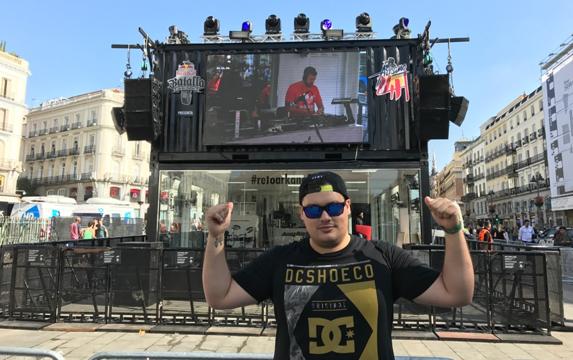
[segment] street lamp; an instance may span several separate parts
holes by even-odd
[[[543,228],[543,220],[541,214],[541,207],[543,206],[544,202],[544,198],[540,195],[540,191],[539,187],[540,185],[544,180],[544,179],[540,173],[537,173],[531,178],[530,183],[535,183],[537,191],[537,195],[534,200],[534,203],[537,209],[536,214],[538,224],[539,228]]]

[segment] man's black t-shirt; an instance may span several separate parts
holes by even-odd
[[[352,236],[350,244],[344,249],[335,253],[319,254],[312,249],[308,239],[271,249],[259,257],[233,276],[236,282],[259,302],[268,299],[273,300],[277,327],[274,359],[385,359],[393,359],[391,336],[393,313],[393,303],[400,297],[414,299],[425,291],[438,278],[439,272],[424,265],[404,250],[385,242],[374,242]]]

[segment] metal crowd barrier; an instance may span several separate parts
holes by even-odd
[[[64,360],[63,356],[57,352],[49,350],[38,349],[34,348],[10,347],[0,346],[0,355],[14,356],[19,357],[23,357],[48,358],[55,360]]]
[[[40,244],[0,246],[0,317],[23,320],[111,323],[141,323],[163,325],[246,326],[267,327],[276,325],[272,304],[268,302],[227,311],[214,310],[206,303],[201,280],[203,249],[175,248],[161,249],[160,243],[131,241],[140,238],[122,238],[111,241],[115,246],[101,246],[96,239],[71,245],[64,242],[48,246]],[[471,250],[476,281],[473,302],[463,307],[445,309],[419,305],[401,299],[394,306],[394,328],[428,330],[454,328],[491,332],[496,331],[537,331],[564,324],[560,257],[558,251],[497,251]],[[433,245],[417,245],[410,248],[412,254],[426,264],[437,269],[443,268],[444,247]],[[226,254],[231,272],[237,271],[265,250],[228,248]]]

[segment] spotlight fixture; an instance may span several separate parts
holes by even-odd
[[[212,16],[208,16],[205,21],[204,24],[204,31],[203,35],[206,36],[211,36],[218,35],[219,33],[220,25],[219,20],[215,18]]]
[[[343,38],[343,30],[341,29],[332,29],[332,23],[329,19],[325,19],[321,21],[320,27],[322,31],[323,37],[326,40],[339,40]]]
[[[371,18],[369,14],[365,12],[362,13],[356,17],[356,31],[359,32],[372,32]]]
[[[299,34],[305,34],[309,33],[310,24],[310,20],[304,13],[300,13],[299,15],[294,18],[294,33]]]
[[[178,29],[176,25],[172,25],[170,26],[169,27],[169,35],[167,38],[166,42],[169,44],[185,44],[189,43],[188,37],[187,37],[186,33]]]
[[[325,19],[321,21],[320,27],[323,32],[332,28],[332,24],[331,20],[327,19]]]
[[[230,31],[229,34],[229,38],[233,40],[240,40],[244,41],[249,40],[251,39],[252,25],[250,21],[244,21],[241,27],[241,31]]]
[[[252,26],[251,22],[247,20],[248,21],[244,21],[242,24],[241,30],[245,32],[252,32]]]
[[[272,35],[281,34],[281,22],[280,18],[273,14],[272,14],[266,19],[265,24],[266,34],[268,35]]]
[[[409,19],[407,18],[404,17],[400,18],[399,23],[397,24],[393,27],[393,31],[395,35],[393,38],[396,39],[409,39],[410,37],[410,30],[408,27],[409,23]]]

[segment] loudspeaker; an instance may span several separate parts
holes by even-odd
[[[114,107],[112,110],[112,114],[114,125],[116,129],[116,130],[120,135],[124,133],[126,129],[126,125],[124,109],[121,107]]]
[[[161,113],[161,96],[160,92],[161,84],[157,79],[125,79],[125,98],[124,105],[125,129],[129,140],[142,140],[151,141],[156,139],[160,135],[161,127],[160,123]]]
[[[451,98],[450,120],[458,126],[461,126],[465,118],[468,108],[469,104],[469,100],[464,97],[460,96],[455,96]]]
[[[420,117],[418,122],[420,131],[420,138],[423,140],[438,139],[447,139],[449,134],[450,106],[450,92],[449,79],[448,75],[432,75],[428,76],[423,76],[419,77],[419,89]]]

